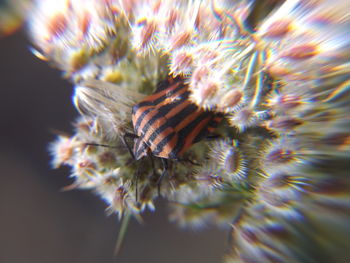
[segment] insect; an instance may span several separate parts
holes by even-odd
[[[189,100],[188,99],[190,92],[181,78],[171,78],[158,84],[157,90],[153,93],[134,106],[132,110],[132,119],[135,135],[133,135],[134,139],[133,155],[136,160],[148,155],[155,156],[161,158],[164,168],[163,175],[158,179],[158,183],[166,173],[168,159],[178,160],[180,156],[194,144],[204,138],[215,129],[223,117],[221,114],[203,110]]]

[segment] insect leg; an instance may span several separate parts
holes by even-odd
[[[148,152],[148,154],[147,154],[150,159],[153,172],[153,176],[156,177],[157,175],[155,165],[154,159],[151,153],[152,152]]]
[[[162,162],[163,167],[163,171],[157,182],[158,192],[159,197],[161,194],[160,190],[161,184],[162,181],[164,177],[168,175],[168,160],[164,158],[160,158]]]
[[[200,166],[200,164],[195,161],[191,160],[191,159],[187,157],[185,158],[180,158],[182,159],[178,158],[179,163],[180,162],[187,162],[191,164],[191,165]]]
[[[135,156],[130,146],[127,142],[126,138],[130,138],[134,139],[139,137],[138,136],[134,134],[130,133],[125,133],[122,137],[121,135],[121,139],[123,143],[127,148],[129,152],[133,159],[135,159]]]
[[[134,178],[135,182],[135,200],[137,204],[138,202],[138,182],[140,175],[140,166],[137,166],[137,168],[136,173]]]
[[[207,135],[205,139],[208,140],[213,140],[218,139],[222,136],[221,135],[213,133],[214,134],[211,134]]]

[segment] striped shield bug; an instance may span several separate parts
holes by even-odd
[[[132,121],[136,137],[133,151],[135,159],[138,160],[147,155],[148,151],[154,156],[166,159],[177,159],[181,155],[195,143],[206,137],[210,133],[214,130],[223,117],[221,114],[203,110],[193,103],[188,99],[190,92],[187,87],[180,78],[170,79],[159,84],[156,92],[148,96],[132,108]]]
[[[181,78],[171,78],[158,84],[157,90],[152,94],[146,97],[132,108],[132,121],[135,134],[131,136],[134,138],[134,145],[133,150],[129,149],[135,159],[138,160],[147,155],[161,158],[164,170],[162,175],[158,181],[159,183],[166,173],[168,159],[176,160],[195,143],[208,136],[216,127],[223,117],[223,115],[209,111],[203,110],[189,100],[190,91]]]

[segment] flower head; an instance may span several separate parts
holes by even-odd
[[[74,104],[83,118],[76,120],[74,135],[60,137],[49,147],[53,157],[53,166],[69,165],[75,182],[71,188],[91,188],[107,203],[109,212],[117,213],[120,217],[127,212],[136,215],[147,209],[155,210],[154,201],[160,194],[171,202],[172,209],[171,219],[183,226],[199,227],[213,224],[231,226],[232,248],[227,262],[288,262],[325,261],[316,251],[335,252],[332,241],[327,242],[330,229],[346,227],[350,186],[347,174],[350,147],[349,88],[349,47],[350,3],[340,0],[287,0],[283,1],[257,0],[152,1],[148,0],[96,1],[67,0],[59,2],[37,0],[29,18],[29,30],[37,54],[59,67],[74,84]],[[161,151],[167,144],[169,152],[180,145],[195,144],[175,160],[156,158],[155,150]],[[194,108],[224,120],[214,134],[208,134],[218,122],[203,123],[209,119],[193,119],[185,113]],[[148,118],[139,118],[150,131],[135,133],[130,140],[124,136],[135,131],[131,119],[140,100],[143,108],[139,112]],[[164,85],[164,79],[181,79],[181,89],[169,91]],[[135,162],[132,158],[135,149],[141,142],[144,147],[145,158]],[[188,93],[189,100],[184,101],[176,99],[182,91]],[[165,134],[173,136],[180,144],[172,145],[168,136],[161,138]],[[159,136],[155,146],[150,135]],[[333,236],[329,239],[338,241],[343,238]]]

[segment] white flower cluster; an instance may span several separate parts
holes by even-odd
[[[226,117],[211,142],[201,141],[169,166],[169,175],[162,183],[160,192],[174,204],[171,219],[182,225],[200,226],[210,223],[232,226],[233,249],[227,262],[309,262],[310,257],[316,262],[326,262],[315,251],[334,251],[332,242],[320,242],[335,225],[326,215],[330,210],[337,219],[337,227],[344,227],[346,220],[344,214],[349,214],[349,194],[350,181],[348,177],[350,146],[349,90],[350,78],[350,2],[346,0],[166,0],[89,0],[37,1],[28,19],[31,38],[35,46],[35,54],[61,69],[75,85],[75,105],[86,119],[77,121],[75,135],[71,137],[62,136],[51,146],[54,167],[64,164],[72,167],[72,175],[76,180],[74,187],[94,189],[109,205],[110,211],[122,214],[131,211],[134,215],[149,207],[153,209],[153,201],[158,195],[157,186],[161,162],[155,158],[154,163],[141,160],[135,164],[120,138],[127,132],[132,132],[131,120],[132,108],[146,94],[151,94],[162,79],[180,77],[189,88],[191,104]],[[334,243],[341,242],[340,235]],[[303,241],[305,235],[310,242]]]

